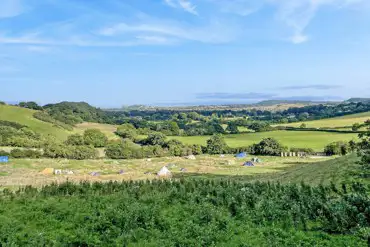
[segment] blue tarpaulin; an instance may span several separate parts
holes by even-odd
[[[7,163],[9,160],[8,156],[0,156],[0,163]]]
[[[236,158],[244,158],[248,155],[244,152],[242,153],[240,153],[236,155]]]
[[[247,166],[251,167],[255,165],[250,161],[247,162],[246,161],[243,165],[243,166]]]

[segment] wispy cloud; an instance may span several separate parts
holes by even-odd
[[[192,14],[194,15],[198,15],[198,13],[196,9],[198,7],[191,2],[187,0],[164,0],[165,3],[169,6],[173,8],[180,8],[187,12]]]
[[[341,88],[343,86],[337,85],[320,84],[317,84],[313,85],[298,85],[288,86],[280,87],[277,89],[288,90],[299,90],[306,89],[323,90],[328,90]]]
[[[290,41],[295,44],[303,43],[309,40],[309,36],[305,32],[307,28],[319,9],[324,6],[330,6],[338,8],[342,8],[351,6],[351,5],[363,3],[366,0],[283,0],[265,0],[268,2],[278,7],[277,14],[277,19],[283,22],[289,27],[293,29],[293,34],[290,38]]]
[[[200,93],[196,95],[196,98],[199,99],[259,99],[270,98],[275,96],[275,94],[263,93],[257,93],[253,92],[245,93],[223,93],[218,92],[214,93]]]
[[[24,12],[26,8],[25,7],[21,0],[1,0],[0,3],[0,18],[8,18],[12,17],[17,16]]]
[[[137,24],[120,23],[101,29],[96,33],[105,36],[123,36],[132,33],[139,33],[151,36],[158,36],[181,40],[196,41],[206,43],[226,43],[236,39],[239,32],[238,27],[229,27],[226,25],[219,22],[213,22],[203,26],[197,26],[195,27],[172,21],[157,20],[153,19],[151,20],[147,20],[141,23]]]

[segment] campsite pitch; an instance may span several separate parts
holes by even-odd
[[[87,160],[83,161],[67,160],[38,159],[34,160],[28,159],[22,159],[12,160],[8,163],[0,166],[0,186],[11,187],[15,187],[29,185],[40,186],[54,182],[59,183],[66,181],[109,181],[158,179],[157,174],[165,165],[171,173],[173,178],[185,177],[209,176],[214,177],[237,176],[250,176],[277,173],[281,172],[290,167],[302,164],[311,164],[332,159],[326,157],[317,159],[309,158],[287,157],[262,157],[262,163],[254,163],[255,167],[248,167],[242,166],[245,162],[251,160],[254,156],[248,156],[240,160],[230,155],[222,156],[216,156],[202,155],[193,160],[177,157],[171,157],[135,160]],[[72,172],[69,175],[66,171]],[[54,174],[57,169],[58,174]]]

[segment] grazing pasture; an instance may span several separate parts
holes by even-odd
[[[231,147],[238,147],[247,146],[258,142],[265,138],[271,137],[276,139],[284,145],[288,147],[304,148],[311,148],[317,151],[322,151],[326,145],[332,142],[339,141],[349,141],[353,139],[357,139],[357,134],[331,133],[327,132],[307,131],[272,131],[270,132],[244,133],[241,134],[225,135],[225,140],[227,144]],[[195,136],[181,137],[176,136],[168,138],[179,140],[187,144],[195,144],[206,145],[206,141],[211,137],[207,136]]]
[[[370,112],[365,112],[363,113],[347,115],[340,117],[324,119],[312,121],[299,122],[286,124],[279,124],[280,126],[299,127],[304,123],[304,125],[305,123],[307,128],[337,128],[341,127],[344,128],[349,127],[349,128],[355,123],[364,123],[365,121],[370,119]]]

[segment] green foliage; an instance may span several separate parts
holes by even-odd
[[[233,122],[229,122],[227,126],[226,131],[227,131],[231,134],[237,134],[239,133],[238,126]]]
[[[255,183],[251,184],[227,180],[198,180],[151,181],[94,183],[84,182],[78,185],[70,183],[47,185],[40,190],[30,187],[22,188],[18,191],[3,190],[0,195],[1,210],[0,245],[9,246],[334,246],[367,246],[368,237],[370,201],[369,197],[361,184],[345,185],[345,190],[332,186],[284,185],[272,183]]]
[[[78,123],[87,122],[105,122],[104,120],[106,116],[105,112],[88,104],[84,102],[60,102],[62,103],[44,105],[44,108],[48,113],[50,115],[55,119],[62,122],[70,125],[74,125]]]
[[[275,156],[273,155],[278,155],[282,152],[286,151],[288,149],[287,148],[281,145],[276,139],[272,138],[265,138],[257,144],[252,145],[251,147],[251,151],[253,154],[262,155],[270,155]]]
[[[76,146],[80,146],[85,145],[85,141],[84,136],[83,136],[79,134],[75,134],[68,136],[67,140],[65,142],[66,145]]]
[[[0,126],[0,145],[3,146],[25,147],[32,148],[32,147],[36,148],[40,147],[41,143],[41,136],[38,134],[27,128],[17,129],[18,126],[13,127],[7,126]]]
[[[97,157],[97,153],[93,146],[70,146],[59,143],[52,142],[47,144],[44,147],[44,152],[43,156],[45,157],[52,158],[60,158],[73,159],[80,160],[89,159],[93,159]]]
[[[85,130],[83,135],[84,141],[86,145],[91,145],[97,148],[100,147],[105,147],[108,141],[108,140],[107,136],[98,129],[88,129],[86,130]]]
[[[273,129],[268,123],[264,122],[254,122],[249,125],[248,124],[248,128],[255,131],[256,132],[261,132],[272,131]]]
[[[135,140],[137,138],[138,134],[136,128],[131,124],[127,124],[129,123],[125,124],[124,124],[118,127],[116,132],[115,133],[119,136],[123,138],[126,138],[131,140]]]
[[[42,157],[42,153],[41,152],[37,150],[25,149],[12,149],[10,153],[10,157],[15,158],[40,158]]]
[[[0,156],[10,156],[10,153],[6,151],[2,150],[0,150]]]
[[[350,152],[350,147],[348,143],[340,141],[336,142],[335,142],[328,144],[324,149],[324,153],[325,151],[326,155],[345,155]]]
[[[354,123],[352,126],[352,130],[354,131],[358,131],[362,126],[362,125],[358,123]]]
[[[6,126],[11,127],[15,129],[21,129],[27,127],[26,125],[21,124],[14,122],[4,120],[0,120],[0,126]]]
[[[222,154],[226,152],[227,152],[228,147],[222,135],[214,135],[209,139],[207,141],[207,153],[210,154]]]
[[[44,109],[35,102],[31,101],[32,102],[20,102],[19,105],[20,107],[25,108],[36,110],[40,110]]]
[[[142,158],[144,157],[144,153],[148,155],[149,157],[153,156],[153,150],[147,150],[149,149],[144,150],[138,145],[134,143],[130,140],[129,139],[125,139],[121,141],[115,141],[108,144],[105,150],[105,152],[106,156],[112,159],[127,159]]]
[[[146,139],[144,140],[144,144],[149,145],[156,146],[154,145],[164,146],[164,145],[166,141],[166,136],[164,134],[157,132],[153,133],[150,133]]]
[[[46,112],[42,111],[38,111],[33,114],[33,117],[37,119],[45,122],[52,123],[54,126],[65,129],[65,130],[72,131],[73,129],[72,125],[64,123],[55,119]]]
[[[365,177],[370,177],[370,120],[367,120],[364,125],[367,129],[368,130],[364,133],[362,133],[358,136],[361,138],[361,142],[358,145],[359,150],[358,153],[361,158],[361,162],[360,163]]]

